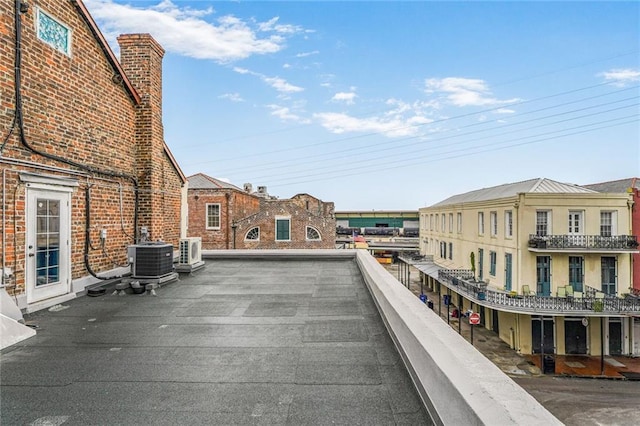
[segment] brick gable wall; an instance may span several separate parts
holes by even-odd
[[[2,263],[15,271],[8,292],[20,294],[25,290],[26,239],[27,226],[25,206],[26,186],[18,177],[21,172],[72,178],[79,182],[71,197],[71,245],[72,279],[89,276],[85,263],[85,229],[87,222],[86,198],[89,198],[90,244],[87,260],[94,273],[126,264],[126,246],[133,243],[140,226],[148,226],[153,240],[161,239],[177,247],[180,236],[181,177],[164,150],[161,114],[161,69],[162,49],[147,35],[124,37],[127,54],[122,59],[133,64],[124,66],[144,100],[138,106],[117,75],[86,21],[72,2],[64,0],[38,0],[36,4],[72,30],[72,51],[69,57],[36,38],[33,1],[27,13],[22,15],[21,84],[25,138],[35,150],[70,160],[74,165],[33,153],[21,143],[19,128],[12,126],[16,106],[14,81],[15,33],[13,1],[0,3],[0,142],[6,140],[0,158],[0,169],[4,182],[2,190],[6,208],[3,215],[4,238]],[[139,206],[138,229],[134,229],[135,178],[138,182]],[[135,74],[136,62],[146,62],[145,73]],[[107,238],[103,246],[99,238],[101,229],[106,230]]]
[[[188,235],[202,238],[202,249],[282,249],[335,248],[336,224],[334,214],[334,203],[322,201],[314,197],[304,194],[285,200],[271,200],[240,191],[229,189],[189,189],[188,202],[189,206]],[[276,216],[291,217],[291,241],[275,241],[275,220]],[[210,203],[219,203],[221,212],[220,229],[206,229],[206,205]],[[306,237],[306,226],[313,226],[321,235],[321,241],[309,241]],[[260,241],[245,240],[246,233],[257,225],[260,229]],[[233,224],[237,225],[234,232]]]

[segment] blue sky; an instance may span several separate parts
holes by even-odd
[[[640,2],[589,2],[279,1],[83,0],[115,52],[119,53],[115,38],[122,33],[149,33],[167,50],[163,62],[163,114],[165,138],[186,176],[201,172],[241,186],[245,183],[267,187],[269,193],[284,199],[303,192],[336,204],[336,210],[413,210],[436,203],[452,195],[490,186],[542,177],[570,183],[588,184],[640,175]]]

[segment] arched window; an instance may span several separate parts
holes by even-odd
[[[309,240],[321,240],[321,237],[319,231],[315,228],[307,225],[306,230],[306,239]]]
[[[254,227],[247,232],[245,236],[245,240],[259,241],[260,237],[260,231],[259,227]]]

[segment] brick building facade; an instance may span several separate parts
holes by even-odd
[[[203,174],[197,174],[189,177],[188,204],[189,215],[188,226],[188,235],[194,237],[202,237],[202,249],[320,249],[335,248],[336,226],[333,202],[325,202],[307,194],[298,194],[291,198],[280,200],[269,196],[264,187],[258,187],[258,191],[254,192],[249,184],[243,189]]]
[[[90,284],[127,270],[126,247],[140,240],[140,229],[146,229],[148,238],[177,245],[184,232],[182,205],[186,195],[186,180],[163,139],[162,110],[162,58],[165,51],[147,34],[120,36],[121,60],[117,60],[81,0],[40,0],[34,2],[1,2],[0,7],[0,168],[2,179],[2,248],[0,253],[4,287],[22,309],[35,310],[71,297]]]

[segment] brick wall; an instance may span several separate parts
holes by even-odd
[[[189,209],[189,218],[188,235],[202,237],[202,249],[292,249],[315,248],[335,248],[336,224],[334,214],[334,203],[326,203],[307,194],[301,194],[287,200],[275,200],[259,197],[242,191],[218,188],[220,189],[189,189],[188,201]],[[291,228],[290,241],[275,241],[275,216],[291,217]],[[220,204],[220,229],[206,229],[206,204]],[[260,228],[260,241],[245,241],[246,232],[257,226]],[[321,234],[321,241],[311,241],[306,238],[307,225],[313,227]],[[235,233],[232,224],[236,224]]]
[[[153,240],[161,239],[177,246],[180,235],[180,189],[183,183],[180,173],[171,161],[163,143],[161,75],[162,48],[148,35],[122,36],[123,66],[142,99],[140,105],[117,77],[117,73],[80,12],[72,2],[64,0],[37,0],[22,17],[22,82],[21,86],[25,139],[33,149],[62,159],[47,158],[31,151],[21,143],[18,128],[12,126],[16,106],[14,84],[14,1],[0,2],[0,117],[1,141],[8,137],[0,155],[0,171],[4,178],[3,192],[6,206],[3,221],[5,234],[3,263],[16,273],[9,292],[23,293],[25,283],[25,246],[27,227],[25,205],[26,185],[19,180],[19,173],[26,171],[43,175],[71,177],[79,183],[71,198],[71,244],[72,278],[87,276],[89,271],[84,266],[87,188],[89,200],[91,246],[88,251],[89,268],[98,273],[126,263],[126,246],[134,242],[135,178],[139,183],[139,226],[148,226]],[[72,51],[69,57],[35,37],[35,5],[40,7],[72,30]],[[107,238],[103,247],[99,237],[101,229],[106,229]]]

